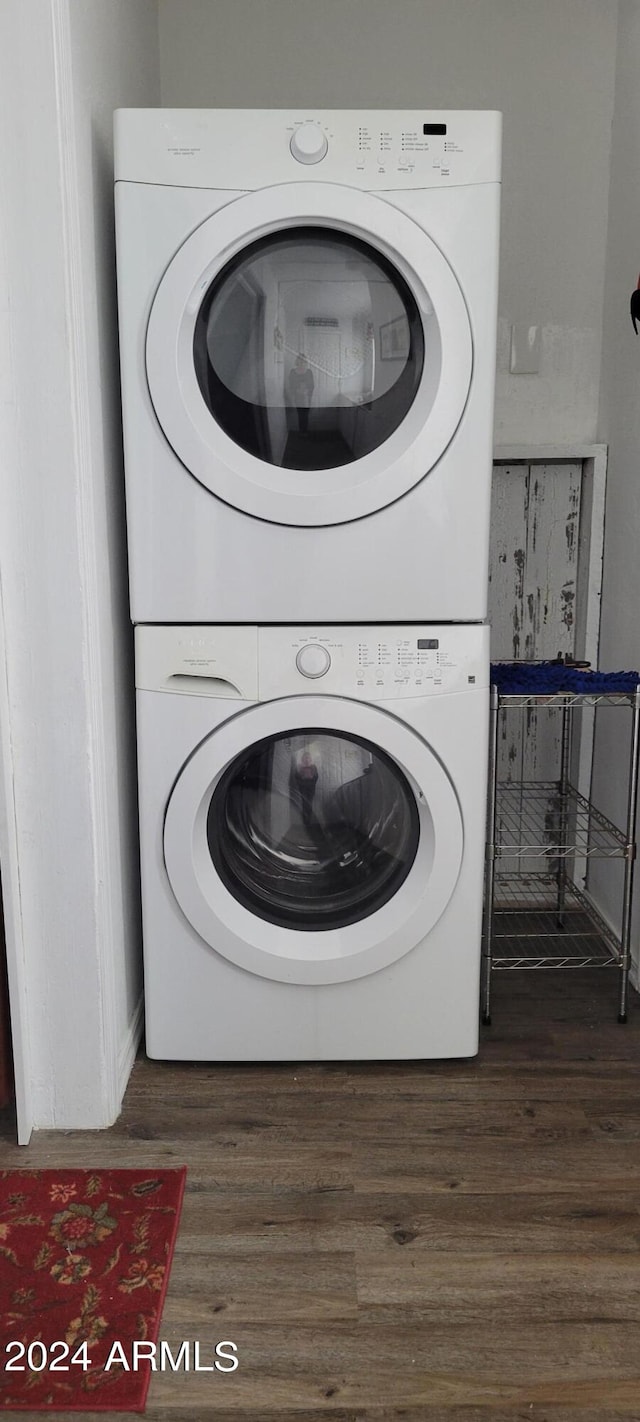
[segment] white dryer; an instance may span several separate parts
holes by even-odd
[[[425,1058],[468,1056],[477,1052],[489,665],[487,627],[438,626],[137,627],[136,663],[147,1049],[152,1058],[234,1060]]]
[[[132,619],[137,623],[299,621],[482,620],[486,614],[497,286],[501,115],[487,112],[121,110],[115,124],[117,247]]]

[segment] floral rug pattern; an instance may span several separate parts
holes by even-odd
[[[150,1378],[149,1364],[143,1356],[133,1368],[132,1344],[156,1341],[183,1198],[186,1170],[53,1170],[0,1172],[0,1408],[18,1410],[143,1411]]]

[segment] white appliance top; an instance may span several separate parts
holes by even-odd
[[[289,182],[316,180],[376,191],[500,182],[501,158],[501,113],[489,111],[377,110],[278,110],[120,109],[115,114],[115,180],[171,186],[231,190],[253,190]]]
[[[140,690],[264,701],[300,694],[334,695],[371,702],[471,691],[489,686],[489,627],[479,625],[412,625],[344,626],[136,626],[136,686]]]

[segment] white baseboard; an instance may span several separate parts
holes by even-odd
[[[599,904],[589,893],[584,887],[582,891],[586,899],[593,904],[594,909],[617,939],[620,937],[620,928],[619,924],[614,923],[608,914],[604,912],[602,908]],[[634,990],[640,992],[640,963],[631,955],[629,977],[629,981]]]
[[[118,1060],[117,1086],[118,1092],[118,1113],[120,1108],[134,1063],[142,1036],[144,1021],[144,996],[142,992],[136,1004],[125,1038],[120,1049]]]

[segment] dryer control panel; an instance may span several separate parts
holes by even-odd
[[[240,191],[257,190],[281,183],[317,180],[377,191],[500,182],[501,163],[501,114],[493,111],[449,110],[298,110],[120,109],[115,115],[115,178],[119,181]]]
[[[489,628],[478,626],[410,626],[348,626],[262,627],[258,629],[258,680],[260,700],[314,691],[372,701],[450,693],[489,685]]]

